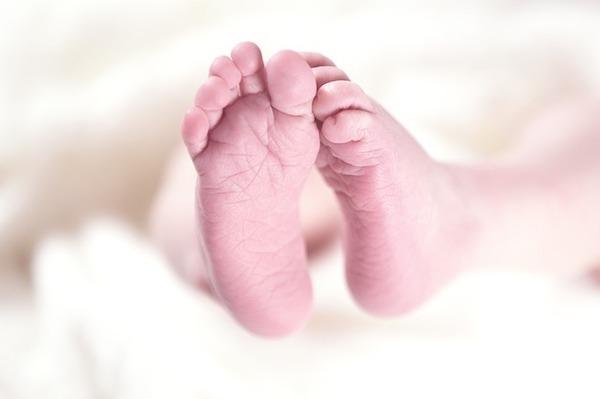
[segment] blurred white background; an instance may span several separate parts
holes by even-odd
[[[341,253],[337,247],[317,260],[313,272],[316,294],[315,313],[304,331],[283,341],[266,341],[246,334],[210,299],[185,288],[173,275],[166,261],[148,242],[143,231],[147,213],[167,159],[178,143],[180,119],[213,59],[244,39],[258,42],[267,57],[281,48],[318,51],[327,54],[404,123],[434,156],[463,162],[488,156],[510,145],[520,127],[538,111],[559,98],[600,90],[600,6],[594,1],[368,1],[132,1],[58,1],[0,2],[0,390],[0,398],[213,398],[438,397],[597,398],[600,394],[597,379],[600,356],[600,294],[581,279],[528,273],[521,268],[474,271],[464,276],[424,308],[399,320],[377,320],[356,310],[343,286]]]

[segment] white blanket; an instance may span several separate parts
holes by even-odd
[[[74,398],[403,397],[598,397],[597,375],[600,347],[600,296],[585,284],[521,272],[478,271],[465,276],[423,309],[401,320],[383,321],[367,317],[354,308],[343,286],[339,249],[325,256],[314,270],[316,293],[315,313],[305,331],[289,339],[272,342],[251,337],[237,327],[214,302],[188,290],[173,277],[166,262],[133,227],[142,226],[166,160],[178,139],[179,121],[214,56],[226,52],[238,41],[253,40],[263,47],[266,56],[281,48],[324,51],[416,134],[431,154],[448,159],[468,160],[502,150],[531,114],[558,97],[600,88],[600,11],[592,2],[576,1],[565,3],[499,1],[430,2],[376,1],[240,2],[149,1],[141,2],[48,1],[6,2],[0,6],[0,346],[0,398]],[[108,212],[120,222],[86,222]],[[22,275],[26,266],[32,265],[32,287]]]

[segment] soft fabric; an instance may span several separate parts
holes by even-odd
[[[577,283],[518,272],[478,272],[465,276],[424,309],[405,319],[382,321],[358,314],[342,284],[340,251],[325,257],[314,271],[316,310],[306,330],[290,339],[274,342],[257,339],[240,330],[214,302],[181,286],[160,254],[149,245],[143,234],[147,212],[168,157],[179,140],[180,120],[197,87],[205,78],[211,59],[241,40],[257,41],[267,56],[283,48],[321,51],[343,66],[348,75],[398,117],[435,157],[467,160],[502,150],[531,115],[558,97],[600,88],[599,10],[592,1],[550,2],[480,1],[450,2],[368,1],[245,2],[143,1],[8,1],[0,7],[0,313],[0,397],[12,398],[319,397],[451,396],[474,397],[598,397],[596,378],[600,324],[597,293]],[[86,221],[107,213],[120,221],[108,224]]]

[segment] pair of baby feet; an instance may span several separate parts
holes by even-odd
[[[315,53],[299,53],[287,50],[275,54],[265,66],[259,49],[254,43],[242,43],[234,48],[230,57],[218,57],[211,66],[209,79],[198,91],[194,106],[186,115],[183,125],[183,138],[198,174],[197,206],[202,245],[214,292],[240,323],[255,333],[274,336],[287,334],[302,325],[310,313],[312,293],[299,217],[299,197],[310,170],[315,163],[327,182],[337,195],[346,223],[344,240],[348,286],[357,302],[369,312],[382,315],[400,314],[417,306],[454,274],[460,262],[454,255],[468,240],[470,226],[455,212],[444,212],[450,208],[461,209],[456,180],[425,153],[400,124],[367,95],[327,58]]]

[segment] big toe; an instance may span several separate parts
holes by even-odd
[[[312,114],[312,102],[316,93],[316,83],[314,75],[310,67],[304,59],[296,52],[289,50],[284,50],[274,55],[269,61],[266,67],[267,84],[272,106],[276,109],[287,114],[298,116]]]

